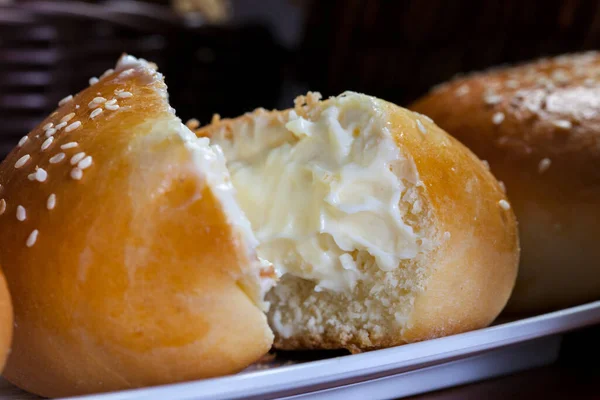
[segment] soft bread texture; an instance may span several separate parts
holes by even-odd
[[[424,113],[474,151],[479,157],[488,161],[494,175],[504,183],[518,219],[522,249],[521,265],[518,280],[507,310],[518,313],[540,312],[600,299],[600,247],[596,244],[600,234],[600,82],[600,55],[593,52],[546,59],[524,65],[468,75],[443,85],[412,105],[412,109]]]
[[[262,309],[260,274],[269,275],[261,266],[254,252],[255,241],[248,223],[236,205],[222,155],[186,128],[170,109],[162,76],[147,62],[124,55],[115,71],[108,71],[98,82],[66,101],[15,148],[0,166],[0,183],[4,186],[0,257],[14,301],[15,317],[14,342],[4,376],[16,385],[35,394],[53,397],[123,389],[217,376],[241,370],[269,351],[273,337]],[[85,162],[80,153],[93,157]],[[50,137],[55,139],[48,145],[42,144]]]
[[[515,217],[498,183],[478,158],[425,117],[375,98],[355,93],[347,94],[321,102],[314,93],[299,99],[294,110],[268,112],[261,109],[238,118],[215,121],[195,133],[223,147],[240,206],[248,217],[259,241],[258,254],[272,262],[281,275],[279,283],[266,296],[271,305],[267,316],[275,334],[275,346],[280,349],[346,348],[354,352],[414,342],[484,327],[492,322],[506,304],[516,279],[519,250]],[[324,262],[311,264],[315,250],[321,249]]]

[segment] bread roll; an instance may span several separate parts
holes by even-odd
[[[14,301],[16,333],[4,376],[15,385],[41,396],[56,397],[115,390],[217,376],[241,370],[268,352],[273,338],[262,309],[261,286],[268,283],[270,272],[256,259],[254,235],[235,201],[222,155],[204,139],[199,139],[181,123],[169,106],[163,78],[150,63],[125,55],[115,68],[90,87],[59,102],[59,108],[23,139],[0,165],[0,182],[3,186],[0,240],[0,257]]]
[[[425,117],[372,97],[350,92],[322,102],[315,93],[298,100],[295,109],[271,112],[259,110],[236,119],[218,120],[196,132],[222,147],[241,208],[249,219],[259,243],[257,254],[273,263],[282,278],[267,296],[270,306],[268,318],[275,335],[275,346],[280,349],[323,349],[346,348],[354,352],[403,344],[476,329],[489,325],[505,306],[515,282],[519,252],[515,217],[497,181],[472,153]]]
[[[540,312],[598,299],[600,295],[600,248],[597,243],[600,233],[600,69],[600,57],[596,52],[576,55],[567,55],[510,68],[504,68],[456,79],[433,91],[411,107],[415,110],[427,114],[438,124],[468,146],[480,157],[488,161],[495,176],[503,182],[518,219],[523,250],[519,275],[514,293],[508,305],[508,311],[523,313]]]

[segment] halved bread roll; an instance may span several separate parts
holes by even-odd
[[[515,281],[519,252],[515,217],[498,183],[481,161],[468,150],[425,117],[366,95],[348,93],[322,102],[315,93],[299,99],[294,109],[279,112],[259,110],[236,119],[218,120],[195,132],[223,149],[240,207],[249,219],[259,243],[258,254],[272,263],[281,276],[279,283],[266,296],[271,305],[267,316],[276,336],[275,346],[280,349],[346,348],[354,352],[408,343],[484,327],[492,322],[506,304]]]
[[[150,63],[124,55],[115,69],[78,95],[61,100],[58,109],[22,140],[0,166],[1,197],[0,257],[14,302],[15,316],[14,344],[5,369],[5,378],[25,390],[47,397],[68,396],[211,377],[239,371],[268,352],[274,339],[263,312],[262,293],[274,276],[258,261],[254,249],[256,242],[248,223],[236,203],[222,154],[183,125],[169,106],[163,78]]]

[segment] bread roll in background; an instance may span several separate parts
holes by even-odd
[[[519,253],[517,229],[514,214],[499,184],[480,160],[426,117],[369,96],[349,92],[322,102],[315,93],[299,99],[294,109],[273,112],[259,110],[235,119],[218,120],[196,132],[223,148],[239,204],[249,219],[259,243],[258,255],[272,262],[281,275],[280,282],[266,295],[270,305],[268,318],[275,335],[275,347],[281,349],[325,349],[346,348],[354,352],[398,345],[462,332],[488,326],[503,309],[515,283]]]
[[[27,135],[0,165],[0,182],[3,186],[0,240],[0,258],[14,302],[15,318],[14,342],[4,374],[11,383],[40,396],[57,397],[161,384],[216,376],[239,371],[261,357],[271,346],[273,336],[263,312],[262,292],[272,273],[260,264],[253,249],[256,243],[248,223],[237,206],[222,155],[204,139],[199,139],[181,123],[169,106],[164,80],[151,63],[124,55],[114,70],[107,71],[96,84],[60,102],[58,109]]]
[[[556,57],[518,66],[471,74],[442,85],[414,104],[410,108],[428,115],[438,124],[488,162],[494,175],[504,183],[519,222],[522,251],[520,271],[515,290],[508,306],[508,311],[524,313],[540,312],[578,304],[600,298],[600,216],[600,56],[594,52]]]

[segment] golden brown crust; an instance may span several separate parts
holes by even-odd
[[[427,200],[424,206],[430,208],[429,220],[420,222],[433,226],[441,245],[429,254],[423,263],[434,270],[425,284],[425,290],[417,296],[408,326],[401,332],[379,337],[362,338],[357,334],[332,335],[327,332],[308,335],[285,337],[276,334],[274,346],[279,349],[291,350],[306,349],[333,349],[346,348],[353,352],[376,349],[458,333],[487,326],[496,318],[506,304],[514,285],[519,257],[519,246],[515,216],[510,207],[501,207],[507,199],[499,184],[482,162],[464,146],[424,117],[381,100],[375,100],[382,111],[381,115],[402,153],[415,161]],[[197,135],[210,137],[218,133],[234,138],[236,134],[242,135],[255,124],[282,124],[291,110],[279,111],[267,111],[260,109],[235,119],[225,119],[197,131]],[[306,115],[306,110],[317,105],[317,100],[310,97],[299,99],[294,110],[299,115]],[[326,101],[318,104],[322,108],[326,107]]]
[[[600,58],[596,52],[541,60],[533,63],[476,74],[455,80],[437,89],[414,104],[411,108],[427,115],[470,148],[481,158],[488,161],[495,176],[504,182],[520,223],[520,233],[523,252],[519,279],[509,306],[512,311],[521,312],[543,311],[595,299],[600,295],[600,279],[595,269],[600,253],[593,243],[600,234],[600,227],[597,223],[600,213]]]
[[[148,66],[137,64],[110,74],[72,99],[30,133],[24,145],[13,150],[0,167],[0,181],[4,186],[5,212],[0,217],[4,228],[0,233],[0,254],[9,287],[15,297],[15,339],[4,377],[27,391],[51,397],[122,389],[216,376],[239,371],[268,351],[273,338],[263,313],[240,286],[251,263],[240,233],[232,228],[222,204],[204,178],[195,163],[181,138],[173,130],[182,124],[168,109],[162,78]],[[39,151],[46,137],[42,127],[51,121],[56,126],[63,116],[74,113],[68,124],[81,120],[81,125],[68,133],[63,126],[48,149]],[[70,159],[81,151],[93,157],[91,165],[83,169],[81,180],[73,179]],[[92,119],[88,103],[101,96],[108,100],[115,97],[120,108],[111,110],[105,104],[103,112]],[[37,166],[48,172],[44,182],[27,179]],[[26,219],[20,222],[16,217],[18,205],[25,207]],[[26,153],[32,158],[18,169],[14,164]],[[49,160],[61,151],[67,156],[53,165]],[[77,142],[77,148],[60,149],[67,142]],[[34,229],[40,231],[35,241],[28,239]],[[55,194],[55,203],[48,205],[50,195]],[[120,97],[115,90],[131,93]]]
[[[5,278],[2,272],[0,272],[0,371],[2,371],[5,365],[6,360],[10,350],[13,331],[13,313],[11,297],[7,286]]]
[[[519,258],[519,241],[515,216],[512,210],[502,204],[507,200],[498,183],[483,163],[464,146],[426,118],[415,118],[415,114],[388,103],[387,108],[391,119],[389,125],[400,149],[413,158],[422,181],[426,187],[429,206],[435,215],[433,224],[445,240],[433,253],[428,261],[435,266],[434,272],[428,279],[425,290],[416,298],[410,325],[403,333],[404,341],[413,342],[463,332],[488,326],[499,314],[506,304],[514,286]],[[416,129],[415,119],[419,119],[427,131],[426,135]]]

